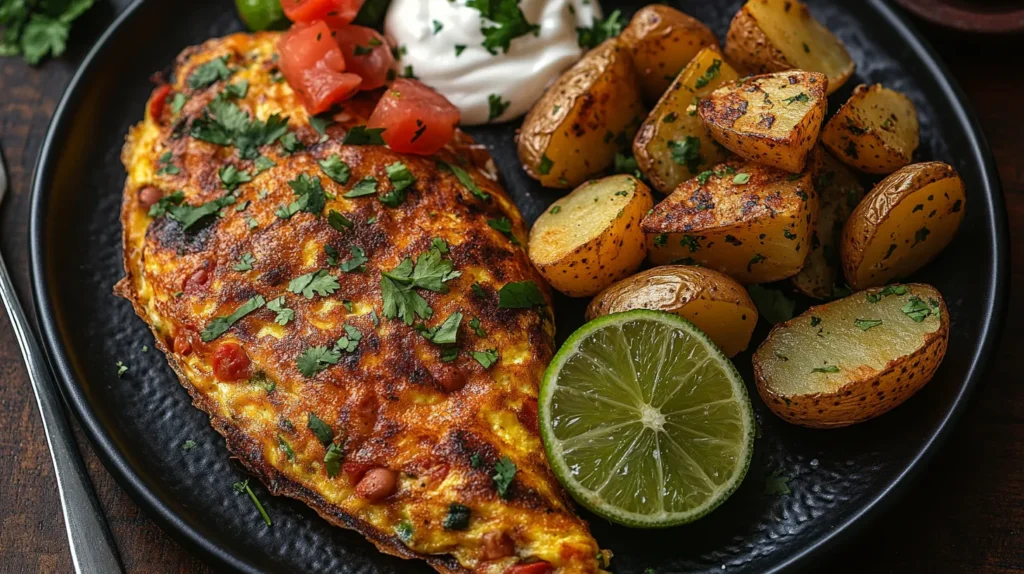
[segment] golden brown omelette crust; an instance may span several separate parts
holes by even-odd
[[[294,92],[275,74],[276,33],[236,34],[183,51],[169,75],[172,103],[179,93],[187,99],[180,109],[168,104],[157,119],[149,115],[130,131],[121,157],[128,171],[122,212],[125,277],[116,288],[150,326],[179,379],[227,442],[229,450],[273,492],[301,499],[332,523],[361,532],[385,552],[407,558],[423,558],[441,572],[500,572],[517,563],[546,560],[565,572],[598,570],[599,548],[548,467],[537,428],[536,399],[539,380],[554,351],[550,309],[498,309],[497,291],[508,282],[535,281],[548,294],[521,247],[486,222],[507,216],[520,243],[526,243],[523,218],[499,185],[488,153],[462,133],[435,158],[400,155],[383,146],[341,145],[342,136],[353,126],[364,124],[375,102],[373,93],[347,102],[323,135],[314,129]],[[139,192],[152,185],[166,195],[182,189],[186,204],[200,205],[228,194],[218,172],[225,164],[255,174],[254,160],[242,160],[236,147],[215,145],[189,136],[192,124],[226,85],[247,80],[248,92],[233,103],[261,120],[279,112],[306,149],[288,155],[278,142],[258,149],[276,164],[235,189],[235,203],[187,231],[171,217],[150,217]],[[418,290],[434,311],[426,326],[433,327],[458,310],[464,314],[455,362],[441,362],[441,348],[398,319],[385,319],[379,274],[429,250],[434,237],[446,240],[458,277],[448,282],[448,294]],[[329,479],[324,465],[325,448],[306,424],[311,411],[331,426],[346,461],[398,471],[398,492],[378,503],[359,498],[344,473]],[[373,195],[348,199],[341,196],[366,176],[376,177],[380,195],[393,189],[384,168],[400,160],[416,178],[405,202],[391,209]],[[269,301],[283,296],[295,318],[283,326],[275,323],[276,313],[264,307],[249,314],[216,339],[204,343],[199,335],[214,317],[228,315],[257,294]],[[300,373],[296,360],[309,346],[332,346],[344,333],[344,323],[364,333],[356,349],[311,378]],[[287,184],[302,174],[318,178],[329,196],[322,214],[300,212],[285,220],[274,212],[298,197]],[[217,381],[211,365],[212,354],[224,343],[239,343],[252,361],[252,380]],[[287,290],[290,280],[325,268],[341,284],[336,293],[308,298]],[[232,75],[200,90],[190,89],[188,79],[198,65],[225,56]],[[327,245],[348,259],[352,245],[363,249],[368,260],[363,272],[344,272],[328,263]],[[495,462],[507,455],[518,468],[505,499],[498,496],[493,478]],[[352,169],[347,185],[337,184],[323,172],[317,162],[335,153]],[[442,524],[453,502],[471,508],[469,528],[448,530]],[[436,159],[463,166],[490,200],[480,200]],[[515,555],[496,559],[485,554],[487,535],[511,541]],[[355,225],[342,233],[328,224],[326,214],[333,209],[345,215]],[[496,349],[501,359],[486,370],[470,352]],[[234,270],[245,254],[252,254],[251,270]],[[193,279],[200,269],[212,280],[205,286]],[[484,338],[467,324],[478,317]]]

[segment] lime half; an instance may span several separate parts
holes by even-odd
[[[561,482],[581,505],[612,521],[636,527],[666,527],[695,521],[717,507],[736,489],[746,473],[752,453],[755,427],[751,406],[743,381],[728,358],[693,324],[673,314],[641,309],[602,317],[588,323],[573,334],[555,356],[545,374],[540,391],[539,410],[542,435],[550,464]]]

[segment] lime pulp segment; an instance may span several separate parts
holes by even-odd
[[[753,447],[754,424],[751,406],[744,384],[729,359],[695,326],[674,314],[639,310],[605,316],[590,322],[573,334],[551,362],[541,387],[539,405],[542,434],[548,458],[556,475],[579,503],[610,520],[638,527],[663,527],[691,522],[710,512],[733,492],[746,473]]]

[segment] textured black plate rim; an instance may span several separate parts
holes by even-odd
[[[165,503],[132,468],[94,412],[81,385],[76,379],[61,338],[46,274],[44,239],[46,201],[52,177],[50,166],[59,150],[54,147],[68,129],[65,114],[81,100],[80,87],[87,80],[98,58],[106,53],[110,37],[131,19],[144,0],[135,0],[107,29],[87,55],[71,80],[54,113],[38,157],[31,192],[29,239],[32,289],[46,352],[57,376],[61,393],[73,412],[102,462],[119,484],[163,529],[184,545],[216,563],[243,572],[261,572],[252,563],[218,545],[188,524]],[[1003,321],[1009,272],[1007,218],[997,171],[989,148],[976,117],[967,107],[965,96],[930,46],[905,19],[882,0],[868,0],[876,12],[894,28],[934,77],[943,96],[951,101],[977,164],[988,200],[989,219],[994,223],[989,233],[994,249],[993,281],[989,290],[990,306],[981,320],[982,336],[963,383],[946,416],[937,429],[924,443],[904,470],[859,511],[774,567],[773,572],[796,566],[803,566],[847,540],[895,499],[934,454],[965,408],[970,394],[980,381],[997,345]]]

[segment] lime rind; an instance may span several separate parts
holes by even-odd
[[[572,334],[552,360],[544,376],[538,397],[542,439],[553,471],[575,500],[592,512],[614,522],[641,528],[658,528],[690,523],[710,513],[733,493],[745,477],[752,455],[755,427],[750,400],[742,379],[730,360],[695,325],[676,315],[657,311],[636,310],[604,316],[590,322]],[[559,404],[576,414],[561,421],[562,439],[553,425],[552,404],[557,390]],[[685,415],[699,408],[708,421],[718,421],[718,428],[691,428]],[[644,332],[643,324],[659,326],[670,338],[669,344],[660,344]],[[574,387],[558,386],[558,379],[571,358]],[[700,381],[724,379],[729,385],[699,385]],[[628,359],[614,356],[615,349],[628,350]],[[669,376],[673,370],[687,374],[682,378]],[[673,466],[666,469],[665,456],[672,458]],[[675,386],[661,384],[666,378],[676,381]],[[643,380],[655,381],[651,386],[639,384]],[[591,466],[580,464],[581,459],[593,462]],[[565,459],[576,461],[572,469]]]

